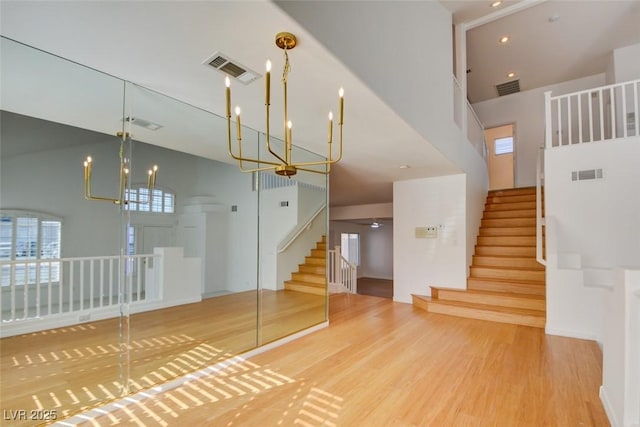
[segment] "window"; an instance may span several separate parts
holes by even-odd
[[[1,270],[0,285],[9,286],[12,281],[17,285],[31,284],[35,283],[39,267],[40,281],[45,282],[51,281],[55,282],[59,281],[60,271],[60,262],[27,262],[33,260],[59,260],[61,255],[61,230],[62,224],[60,220],[44,217],[37,213],[21,212],[14,213],[10,212],[1,212],[0,217],[0,261],[18,261],[2,265]]]
[[[359,266],[359,234],[355,233],[341,233],[341,255],[351,263]]]
[[[175,213],[175,194],[167,190],[155,187],[152,193],[151,203],[149,203],[149,188],[142,186],[137,187],[125,190],[126,199],[130,202],[125,205],[125,209],[134,212],[167,213]]]
[[[513,153],[513,137],[507,137],[503,138],[498,138],[494,140],[494,149],[495,155],[497,155]]]

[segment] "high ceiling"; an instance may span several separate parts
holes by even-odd
[[[0,4],[0,31],[2,35],[155,90],[216,114],[224,114],[223,75],[201,64],[216,51],[220,51],[259,73],[263,73],[265,59],[270,58],[274,64],[272,83],[272,130],[276,137],[282,137],[281,93],[277,76],[282,67],[282,53],[273,43],[275,33],[285,30],[297,34],[299,45],[290,55],[292,69],[289,79],[289,112],[294,125],[294,143],[317,153],[326,152],[327,112],[337,108],[337,88],[345,87],[345,151],[343,160],[331,175],[331,205],[391,202],[392,182],[397,180],[457,173],[458,169],[382,101],[329,51],[272,1],[177,1],[159,2],[131,1],[55,1],[39,2],[2,0]],[[516,72],[523,90],[605,71],[607,56],[613,48],[640,42],[639,9],[640,1],[506,1],[497,10],[489,7],[490,0],[441,2],[453,13],[454,22],[474,23],[467,36],[469,98],[474,102],[495,97],[495,84],[504,81],[508,69]],[[243,124],[264,131],[263,78],[246,86],[234,82],[232,102],[243,106]],[[505,33],[512,41],[503,47],[496,39]],[[412,164],[412,169],[399,169],[402,164]],[[188,149],[178,141],[175,149]],[[554,14],[560,17],[553,22],[547,21]]]
[[[495,8],[491,7],[492,0],[473,1],[443,1],[443,5],[453,12],[454,22],[464,22],[470,28],[467,32],[467,86],[469,100],[473,103],[497,97],[496,85],[519,79],[521,92],[528,90],[605,72],[613,49],[640,43],[640,0],[618,1],[543,1],[537,0],[505,1]],[[503,36],[510,37],[505,44],[499,42]],[[510,72],[516,73],[513,77],[507,77]]]

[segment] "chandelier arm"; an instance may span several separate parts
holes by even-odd
[[[342,159],[343,152],[342,147],[342,128],[340,125],[340,133],[339,152],[339,156],[335,159],[331,159],[331,151],[329,154],[329,159],[327,160],[308,162],[297,163],[293,164],[296,168],[300,168],[300,166],[304,166],[325,165],[330,165],[334,164],[338,162]]]
[[[241,152],[239,156],[234,154],[232,150],[231,137],[231,123],[230,116],[227,116],[227,120],[228,126],[227,125],[228,146],[228,150],[229,154],[233,159],[238,160],[241,170],[246,171],[251,171],[242,169],[242,161],[257,163],[262,163],[277,166],[279,165],[279,163],[262,160],[255,159],[242,157]]]
[[[326,175],[329,174],[329,171],[321,171],[305,168],[300,167],[296,166],[297,169],[299,170],[313,173]]]
[[[269,105],[270,104],[266,103],[266,146],[269,153],[281,161],[281,162],[286,163],[286,161],[273,151],[270,145],[270,114]]]
[[[258,167],[260,168],[247,169],[239,168],[241,172],[249,173],[252,172],[257,172],[270,170],[274,170],[278,165],[274,165],[276,166]]]

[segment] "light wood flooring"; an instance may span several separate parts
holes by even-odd
[[[324,329],[200,379],[83,424],[89,426],[131,425],[148,426],[392,426],[502,426],[506,427],[573,426],[609,426],[598,395],[601,378],[601,352],[595,342],[546,335],[538,328],[453,317],[427,312],[386,299],[360,295],[338,294],[330,297],[330,326]]]
[[[132,392],[145,389],[208,366],[255,347],[257,342],[267,343],[326,320],[326,297],[289,291],[263,291],[259,300],[256,290],[206,299],[198,303],[132,315],[130,319],[130,383]],[[0,339],[0,408],[4,411],[55,409],[59,419],[120,397],[119,343],[118,318]],[[24,422],[11,421],[10,425],[35,425],[28,420]],[[257,314],[258,303],[261,307],[259,319]]]
[[[368,278],[358,278],[357,283],[357,293],[362,295],[366,295],[375,296],[392,299],[393,297],[393,281],[391,280],[374,278]]]

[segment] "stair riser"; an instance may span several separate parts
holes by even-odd
[[[536,187],[527,187],[525,188],[510,189],[500,190],[493,190],[488,192],[488,197],[503,196],[525,195],[536,194]]]
[[[326,260],[327,259],[323,258],[305,257],[305,263],[309,265],[315,265],[322,266],[326,266]]]
[[[326,267],[313,265],[300,264],[299,267],[298,271],[301,273],[323,274],[327,273],[326,272]]]
[[[479,236],[477,242],[477,246],[536,246],[536,236]]]
[[[312,251],[311,249],[311,256],[314,257],[322,258],[326,258],[326,251],[324,250],[313,249]]]
[[[527,202],[536,202],[536,194],[526,194],[524,195],[520,195],[498,196],[494,196],[488,195],[486,202],[488,204],[506,203]]]
[[[428,305],[428,311],[430,312],[482,320],[513,324],[543,328],[545,327],[545,317],[530,316],[518,314],[502,313],[489,311],[485,311],[480,309],[455,306],[448,306],[439,304],[436,302],[430,302]]]
[[[439,300],[454,301],[469,303],[482,304],[505,307],[538,310],[545,310],[546,306],[546,302],[543,298],[539,299],[535,299],[523,297],[519,297],[516,295],[510,296],[478,294],[470,293],[454,292],[441,289],[432,292],[432,297]]]
[[[317,295],[326,295],[326,289],[321,287],[308,286],[297,284],[290,284],[285,282],[285,290],[295,291],[300,292]]]
[[[494,257],[474,256],[472,266],[510,267],[513,268],[529,268],[535,270],[544,270],[544,266],[538,263],[535,258],[526,258],[504,257]]]
[[[476,246],[475,250],[475,254],[479,256],[507,256],[530,257],[536,257],[536,248],[532,246]]]
[[[308,282],[314,284],[326,284],[326,277],[323,275],[319,275],[304,273],[299,273],[295,272],[297,273],[292,273],[292,279],[296,281],[304,282]]]
[[[480,236],[536,236],[536,227],[489,227],[482,227],[479,232]]]
[[[487,278],[491,279],[525,281],[545,283],[545,271],[519,270],[496,269],[484,267],[470,267],[471,277],[480,278]]]
[[[519,294],[536,295],[545,296],[545,286],[542,284],[529,284],[517,283],[501,282],[491,281],[490,279],[472,278],[468,278],[468,289],[484,291],[503,292],[509,292]]]
[[[316,250],[320,250],[325,251],[326,249],[326,244],[324,243],[317,243],[316,248]]]
[[[502,219],[483,219],[481,222],[481,228],[504,227],[536,227],[536,218],[504,218]]]
[[[510,203],[488,204],[485,205],[485,211],[496,211],[515,210],[536,209],[536,202],[518,202],[516,203]]]
[[[505,211],[495,210],[491,211],[485,210],[484,212],[483,219],[511,218],[536,218],[536,209],[525,209],[523,210],[511,210]]]

